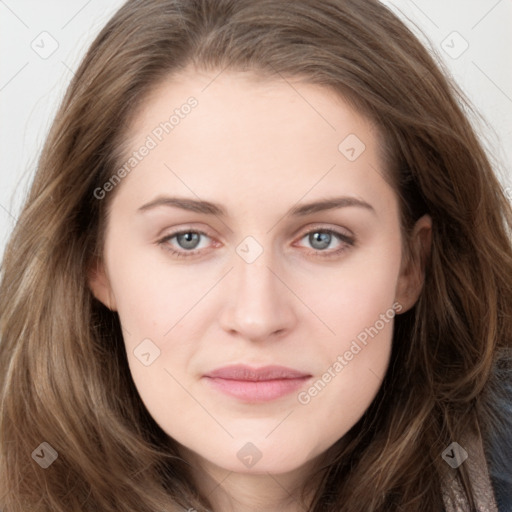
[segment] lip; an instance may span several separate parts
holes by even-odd
[[[215,389],[226,394],[247,402],[264,402],[274,400],[289,394],[301,387],[312,375],[287,367],[274,365],[255,368],[245,365],[232,365],[216,369],[203,376],[204,380]]]

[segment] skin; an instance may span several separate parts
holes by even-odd
[[[198,484],[218,511],[303,511],[297,500],[298,490],[319,458],[359,420],[376,395],[389,363],[393,323],[391,319],[307,405],[297,401],[298,391],[265,403],[246,403],[209,387],[202,375],[227,364],[243,363],[257,367],[276,363],[312,374],[312,380],[301,389],[307,391],[350,348],[352,340],[398,303],[401,314],[413,306],[421,290],[424,269],[403,254],[397,195],[386,179],[379,148],[379,135],[372,123],[327,89],[293,80],[264,80],[238,72],[205,73],[189,70],[158,85],[135,116],[126,139],[127,155],[141,146],[153,129],[192,95],[199,103],[118,185],[112,198],[103,258],[91,271],[90,287],[97,298],[120,315],[131,373],[143,402],[161,428],[180,444],[183,455],[193,466]],[[216,202],[226,209],[226,217],[183,210],[174,206],[159,206],[142,212],[137,209],[163,194]],[[291,207],[335,196],[346,196],[364,201],[372,207],[347,206],[296,217],[285,214]],[[168,249],[189,252],[183,238],[163,239],[182,229],[205,231],[197,243],[198,254],[178,259]],[[427,250],[430,243],[431,219],[425,215],[415,226],[411,246],[414,255]],[[355,134],[367,148],[352,162],[337,148],[348,134]],[[143,339],[151,339],[161,354],[147,367],[133,353]],[[352,245],[332,235],[327,249],[306,234],[319,228],[332,229],[355,241]],[[250,264],[236,252],[247,235],[253,237],[263,252]],[[261,454],[261,459],[249,468],[236,455],[250,441]],[[329,258],[321,255],[342,248],[342,252]]]

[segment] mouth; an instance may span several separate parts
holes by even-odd
[[[297,390],[305,384],[312,376],[301,371],[281,366],[267,366],[259,368],[254,368],[244,365],[234,365],[215,369],[202,377],[213,389],[243,401],[252,403],[272,401],[287,395]]]

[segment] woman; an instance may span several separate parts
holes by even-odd
[[[510,465],[512,302],[511,208],[460,105],[461,98],[414,36],[389,10],[376,1],[128,0],[93,43],[70,86],[47,141],[32,188],[5,254],[1,287],[1,503],[4,511],[76,511],[251,510],[370,511],[507,510],[512,506]]]

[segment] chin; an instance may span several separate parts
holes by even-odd
[[[235,457],[226,458],[225,453],[220,457],[215,457],[209,460],[216,465],[230,471],[246,474],[282,474],[291,472],[296,470],[308,463],[315,456],[310,453],[300,451],[296,449],[289,449],[285,451],[280,450],[278,446],[273,447],[270,443],[265,447],[262,446],[258,447],[249,442],[239,447],[238,442],[235,451]]]

